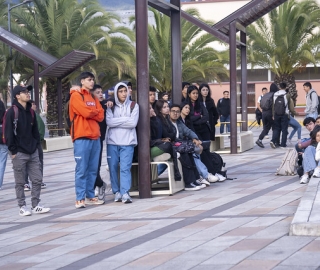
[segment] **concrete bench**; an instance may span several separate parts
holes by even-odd
[[[174,176],[174,172],[173,163],[170,161],[163,161],[159,162],[150,162],[151,168],[151,195],[172,195],[184,189],[185,185],[184,184],[183,178],[179,181],[175,181]],[[138,187],[139,183],[138,178],[138,163],[133,163],[131,168],[132,180],[132,187],[130,191],[130,195],[135,196],[139,195]],[[157,171],[157,164],[167,164],[168,176],[167,178],[159,178]],[[179,171],[180,171],[182,176],[182,169],[180,161],[178,160]]]
[[[252,149],[254,146],[254,142],[253,135],[252,131],[243,131],[239,133],[237,133],[238,141],[239,145],[238,150],[239,153]],[[217,134],[215,137],[215,141],[212,141],[210,146],[210,150],[211,152],[224,153],[230,153],[230,148],[225,146],[225,139],[229,140],[230,134]]]
[[[73,143],[71,137],[72,136],[64,136],[60,137],[47,138],[41,143],[42,145],[43,151],[46,152],[61,150],[66,149],[73,148]]]

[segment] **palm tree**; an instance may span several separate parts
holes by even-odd
[[[320,24],[320,9],[316,1],[312,0],[304,0],[300,1],[294,0],[289,0],[252,25],[248,27],[248,53],[249,61],[253,66],[258,65],[271,70],[275,73],[274,81],[278,84],[283,81],[287,83],[290,95],[296,102],[297,92],[293,72],[305,68],[308,63],[316,64],[315,49],[320,42],[318,31],[316,31]]]
[[[120,19],[115,15],[104,11],[97,0],[84,0],[80,3],[76,0],[34,0],[32,7],[25,7],[16,10],[12,13],[15,23],[12,28],[14,32],[46,52],[58,58],[62,57],[74,49],[79,50],[94,52],[96,56],[96,60],[91,62],[80,70],[74,73],[63,80],[63,91],[65,95],[70,87],[70,80],[73,80],[82,70],[90,70],[99,78],[104,76],[99,76],[101,71],[106,70],[116,70],[120,78],[122,74],[121,66],[131,65],[133,47],[129,39],[132,35],[128,29],[123,27],[116,27],[113,22]],[[56,82],[56,78],[44,78],[44,83],[46,84],[48,109],[47,118],[47,123],[52,124],[57,123],[58,116]],[[30,79],[33,75],[32,67],[33,63],[20,54],[15,54],[15,70],[22,74],[22,79]],[[122,33],[122,36],[117,36],[113,33]]]
[[[211,43],[218,40],[214,36],[203,32],[200,28],[183,19],[181,23],[182,47],[182,72],[183,80],[191,82],[221,80],[221,76],[228,76],[228,71],[224,66],[225,60],[221,58],[221,54],[213,48]],[[167,92],[171,90],[172,85],[171,72],[171,53],[170,18],[151,8],[155,19],[155,25],[148,25],[149,48],[150,52],[149,56],[150,84],[155,86],[158,90]],[[186,11],[193,16],[200,18],[199,13],[196,9],[190,9]],[[212,24],[212,22],[206,22]]]

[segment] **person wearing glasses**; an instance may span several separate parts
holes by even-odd
[[[12,90],[13,96],[12,107],[7,112],[5,118],[4,137],[12,160],[15,183],[16,196],[18,201],[18,206],[20,207],[19,214],[21,216],[29,216],[32,214],[40,214],[49,212],[51,208],[46,208],[40,205],[40,198],[42,179],[41,166],[39,158],[38,147],[40,143],[40,135],[38,129],[37,120],[31,107],[30,98],[30,91],[32,90],[32,86],[22,86],[18,85]],[[31,196],[31,211],[27,208],[25,198],[24,188],[26,173],[28,173],[32,185]]]

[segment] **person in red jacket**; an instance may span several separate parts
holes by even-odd
[[[71,89],[70,93],[69,114],[72,125],[71,126],[71,135],[74,145],[74,155],[76,163],[75,174],[76,208],[84,208],[86,204],[90,205],[95,204],[103,204],[105,201],[95,198],[94,187],[98,169],[100,148],[100,131],[99,122],[103,121],[104,117],[104,111],[98,99],[92,96],[90,92],[94,85],[94,75],[89,72],[84,72],[80,74],[79,80],[81,83],[81,89]]]

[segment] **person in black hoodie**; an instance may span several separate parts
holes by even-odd
[[[204,83],[200,85],[199,89],[200,95],[201,93],[200,100],[206,108],[208,112],[209,117],[210,131],[210,139],[211,141],[215,141],[215,127],[218,122],[219,118],[219,115],[214,101],[211,97],[211,93],[209,85],[205,83]],[[201,98],[202,96],[202,100]]]
[[[13,98],[12,107],[6,112],[4,131],[5,129],[5,140],[11,155],[15,180],[15,184],[16,196],[18,200],[18,204],[20,208],[19,215],[24,216],[28,216],[32,214],[39,214],[49,212],[51,208],[45,208],[39,204],[40,198],[42,179],[38,150],[38,146],[40,143],[40,137],[38,129],[37,122],[34,111],[31,109],[31,105],[28,101],[30,100],[30,95],[29,91],[32,90],[32,86],[17,86],[12,90],[14,100]],[[24,188],[26,171],[27,172],[32,183],[31,198],[32,207],[30,212],[26,206]]]
[[[101,136],[100,137],[100,146],[101,144],[99,162],[97,175],[95,183],[94,188],[98,187],[98,199],[100,200],[104,200],[105,196],[106,184],[102,179],[100,175],[100,170],[102,157],[103,147],[103,143],[105,139],[107,127],[105,116],[107,108],[107,103],[110,102],[109,107],[112,107],[113,103],[113,102],[109,101],[103,99],[103,94],[101,85],[95,84],[92,90],[90,90],[91,94],[99,100],[101,105],[104,110],[104,120],[100,122],[98,122],[100,129]]]
[[[223,122],[230,122],[230,104],[229,91],[224,91],[223,94],[223,98],[219,99],[217,106],[217,109],[220,116],[220,123]],[[220,124],[220,134],[223,134],[224,132],[224,126],[226,125],[226,131],[227,133],[230,132],[230,123],[227,124]]]

